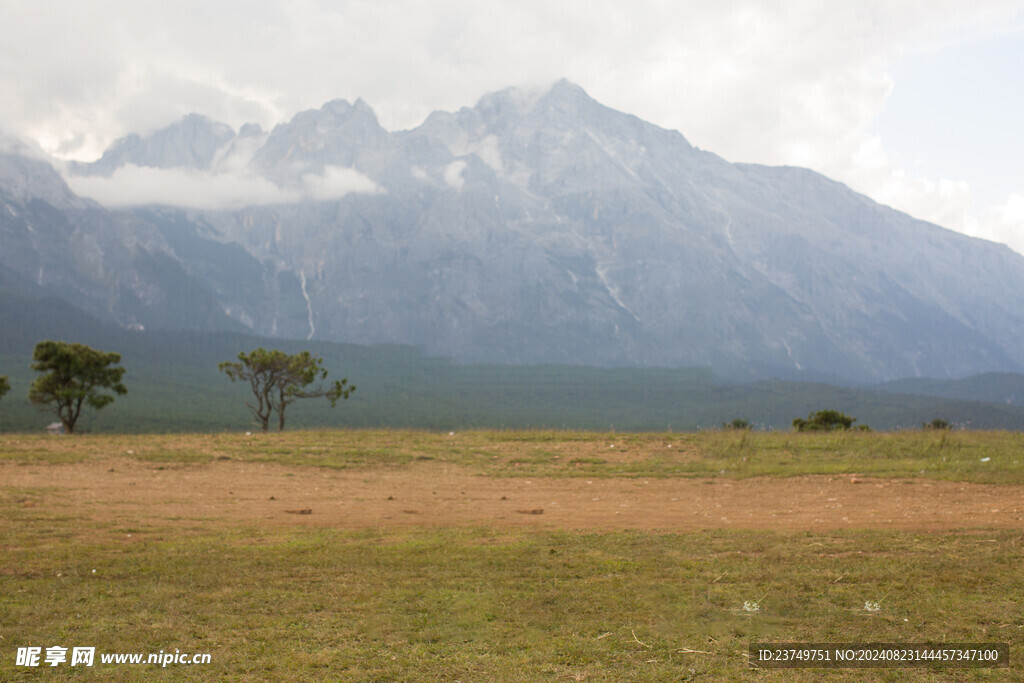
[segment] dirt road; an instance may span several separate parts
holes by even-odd
[[[502,478],[479,476],[440,462],[420,463],[401,469],[336,470],[226,461],[200,465],[160,465],[120,457],[69,464],[0,464],[0,483],[8,487],[8,503],[105,523],[173,525],[218,524],[284,525],[365,528],[416,526],[469,526],[599,530],[635,529],[675,531],[722,528],[818,531],[851,528],[942,530],[965,528],[1024,528],[1024,488],[923,480],[896,480],[817,476],[748,479]]]

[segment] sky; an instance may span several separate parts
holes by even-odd
[[[484,94],[511,86],[538,86],[567,77],[604,104],[681,133],[693,144],[735,162],[807,166],[883,203],[957,231],[1005,243],[1024,254],[1024,0],[696,0],[173,0],[0,0],[0,130],[34,143],[58,159],[94,160],[113,140],[133,132],[146,134],[195,111],[237,127],[255,121],[266,129],[335,98],[364,99],[390,131],[417,127],[431,111],[471,106]]]

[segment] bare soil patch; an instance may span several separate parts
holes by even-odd
[[[0,480],[8,492],[31,491],[28,495],[7,494],[6,503],[106,524],[238,524],[374,528],[436,526],[528,527],[575,530],[618,530],[623,529],[685,531],[723,528],[738,529],[811,530],[883,528],[917,530],[945,530],[963,528],[1024,528],[1024,487],[907,479],[899,480],[835,476],[733,479],[659,478],[533,478],[479,476],[451,464],[424,461],[405,468],[336,470],[229,461],[197,465],[161,465],[122,457],[66,464],[0,464]]]

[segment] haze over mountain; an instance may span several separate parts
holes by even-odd
[[[884,207],[819,174],[797,168],[734,164],[690,145],[683,136],[604,107],[570,82],[537,91],[510,89],[485,96],[473,108],[434,113],[413,131],[387,132],[365,102],[332,101],[265,132],[249,125],[238,132],[196,114],[147,137],[131,136],[115,143],[97,163],[70,166],[72,189],[132,210],[111,211],[74,196],[55,174],[10,153],[0,161],[1,274],[13,287],[45,290],[119,322],[212,329],[245,326],[260,334],[372,344],[396,341],[463,361],[684,367],[705,365],[731,377],[788,376],[866,382],[907,377],[959,377],[986,371],[1019,372],[1024,366],[1024,258],[1004,246],[955,233]],[[141,265],[147,258],[163,264],[158,277]],[[188,311],[178,305],[180,291],[195,305]]]

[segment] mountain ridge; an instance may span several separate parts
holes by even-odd
[[[472,108],[433,113],[414,130],[384,131],[367,103],[335,100],[264,131],[225,134],[217,150],[165,129],[140,142],[111,147],[138,151],[119,160],[121,174],[148,163],[161,170],[188,168],[214,180],[236,171],[281,189],[286,201],[207,210],[152,205],[127,212],[162,236],[161,250],[175,257],[188,276],[205,287],[226,315],[257,333],[368,344],[401,343],[466,362],[569,363],[609,366],[705,366],[735,378],[802,377],[869,383],[910,376],[959,377],[986,371],[1019,372],[1024,364],[1024,259],[1006,247],[956,234],[878,204],[809,169],[733,164],[692,146],[684,136],[598,104],[581,87],[563,80],[544,90],[507,89],[482,96]],[[231,245],[238,267],[228,277],[201,256]],[[195,140],[210,141],[221,124],[194,118]],[[165,148],[163,159],[145,155]]]

